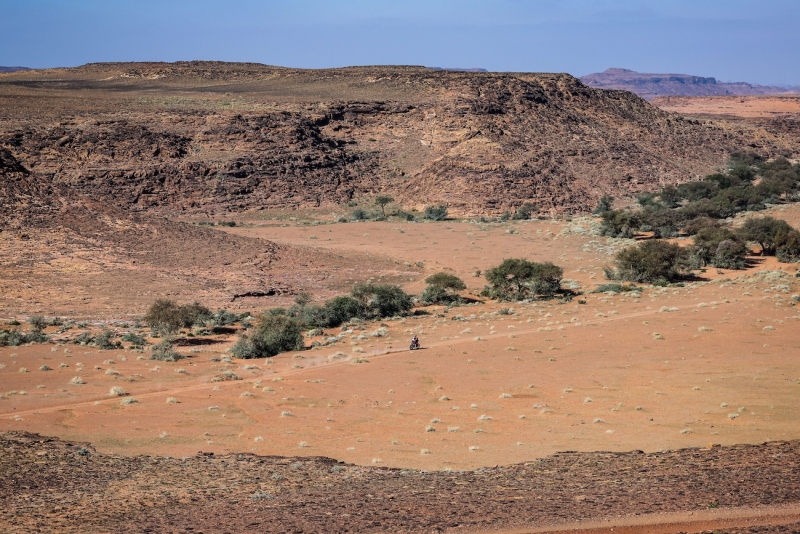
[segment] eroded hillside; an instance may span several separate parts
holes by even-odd
[[[746,146],[767,154],[797,152],[797,139],[777,136],[758,126],[690,120],[659,110],[629,92],[593,90],[569,75],[446,72],[418,67],[372,67],[319,70],[294,70],[251,64],[196,63],[100,64],[76,68],[15,73],[0,76],[0,144],[14,161],[44,181],[42,186],[62,185],[70,192],[138,211],[215,214],[268,207],[308,207],[336,204],[379,193],[389,193],[409,208],[445,202],[454,214],[497,214],[530,201],[547,213],[586,211],[603,193],[634,194],[660,183],[686,181],[723,165],[728,153]]]

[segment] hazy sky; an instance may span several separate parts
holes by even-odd
[[[384,64],[407,64],[449,67],[481,67],[496,71],[556,71],[581,75],[617,66],[647,72],[673,72],[713,76],[725,81],[800,84],[800,0],[281,0],[0,0],[0,65],[37,67],[72,66],[89,62],[206,59],[255,62],[305,68]]]

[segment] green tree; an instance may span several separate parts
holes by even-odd
[[[381,209],[383,218],[386,218],[385,208],[388,204],[394,201],[394,200],[391,196],[381,195],[376,197],[375,202]]]
[[[426,304],[445,304],[458,301],[460,298],[457,292],[466,289],[466,284],[458,277],[452,274],[445,272],[442,272],[429,276],[425,281],[427,285],[421,296],[422,302]]]
[[[243,335],[231,350],[234,357],[248,359],[254,358],[271,357],[282,352],[294,350],[301,350],[303,346],[302,325],[293,318],[279,315],[263,315],[249,335]]]
[[[778,239],[784,234],[790,233],[793,229],[786,221],[767,216],[759,218],[748,218],[740,228],[738,234],[743,240],[757,243],[761,248],[761,255],[775,255],[776,252]]]
[[[545,297],[553,297],[560,289],[560,282],[563,275],[563,269],[549,262],[541,263],[531,262],[527,260],[510,258],[504,260],[501,264],[486,271],[485,278],[491,285],[484,290],[483,295],[502,300],[514,301],[521,300],[537,295]]]
[[[357,285],[352,291],[352,297],[359,302],[366,318],[373,318],[390,317],[405,314],[411,310],[412,306],[411,296],[405,293],[399,286],[390,285],[386,285],[364,284],[366,285]]]
[[[688,271],[688,250],[674,244],[658,240],[650,240],[621,250],[617,255],[615,261],[618,270],[607,274],[612,274],[612,278],[640,282],[674,281]]]

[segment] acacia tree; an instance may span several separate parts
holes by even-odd
[[[394,201],[394,200],[391,196],[381,195],[375,198],[375,204],[381,208],[383,218],[387,217],[385,211],[385,206]]]
[[[563,275],[563,269],[549,262],[541,263],[531,262],[526,259],[506,259],[498,266],[486,271],[485,278],[491,285],[483,290],[483,295],[502,300],[516,301],[525,299],[535,295],[546,297],[553,297],[560,289],[560,282]]]
[[[741,227],[738,232],[742,239],[758,243],[761,248],[761,255],[775,255],[778,243],[783,236],[791,233],[794,229],[785,221],[766,216],[759,218],[748,218]]]
[[[441,272],[430,276],[425,281],[427,285],[421,296],[422,302],[427,304],[444,303],[449,303],[461,300],[456,291],[466,290],[466,284],[458,277],[452,274],[445,272]]]

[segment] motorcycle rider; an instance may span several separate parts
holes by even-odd
[[[411,343],[411,347],[415,348],[419,348],[420,345],[419,340],[416,334],[412,337]]]

